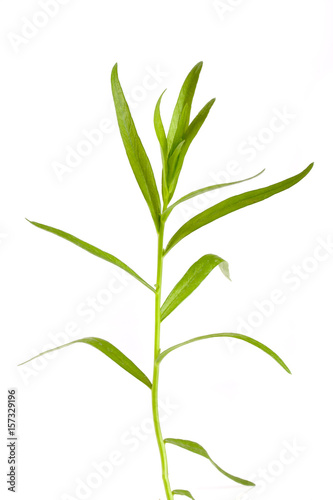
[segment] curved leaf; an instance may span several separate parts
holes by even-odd
[[[163,212],[162,216],[164,220],[166,220],[174,208],[180,204],[194,197],[198,196],[207,192],[226,187],[236,184],[251,180],[262,174],[265,170],[264,168],[262,171],[255,175],[251,177],[237,181],[227,183],[217,184],[196,190],[188,194],[181,198],[170,206]]]
[[[128,358],[119,350],[117,348],[107,341],[99,338],[92,337],[89,337],[74,341],[52,349],[45,351],[34,357],[24,362],[19,365],[20,366],[31,361],[36,358],[43,355],[74,344],[79,343],[84,343],[90,345],[94,347],[103,353],[130,374],[151,389],[152,385],[150,381],[146,375]]]
[[[230,279],[228,263],[217,255],[207,254],[202,257],[192,265],[181,279],[176,285],[166,299],[161,308],[161,322],[182,302],[195,290],[214,268],[218,265],[225,276]]]
[[[197,337],[187,341],[181,343],[171,347],[162,352],[157,358],[157,362],[161,362],[164,357],[174,350],[197,341],[209,339],[211,338],[226,337],[242,340],[253,345],[257,347],[266,353],[270,356],[285,370],[290,374],[292,374],[290,370],[280,357],[273,351],[265,345],[258,341],[250,337],[241,334],[235,333],[219,333],[217,334],[212,334],[204,336]]]
[[[196,136],[207,117],[211,108],[213,105],[216,99],[214,98],[207,103],[193,120],[188,127],[185,132],[183,136],[184,141],[184,145],[182,148],[173,171],[170,175],[169,187],[170,193],[170,199],[175,191],[180,173],[183,165],[186,154],[192,142]]]
[[[128,159],[139,186],[150,210],[157,230],[159,230],[160,220],[161,204],[152,168],[150,162],[137,132],[126,100],[118,78],[117,64],[112,68],[111,83],[113,96],[117,117],[119,127],[121,135]]]
[[[92,254],[117,266],[124,270],[135,278],[144,285],[155,293],[155,289],[144,280],[129,267],[123,262],[114,256],[108,253],[103,251],[98,248],[83,241],[70,234],[58,229],[25,219],[29,222],[35,226],[44,230],[50,232],[71,242]]]
[[[188,490],[174,490],[171,492],[175,495],[179,495],[186,496],[191,499],[194,500],[194,498]]]
[[[171,239],[166,247],[165,254],[169,252],[174,246],[187,236],[198,229],[228,214],[250,205],[257,203],[291,187],[297,183],[307,175],[313,167],[313,162],[302,172],[292,177],[280,182],[267,187],[251,191],[234,196],[215,205],[207,209],[194,217],[184,224],[175,234]]]
[[[194,66],[186,78],[183,84],[174,110],[169,129],[167,137],[168,147],[169,151],[172,150],[174,140],[178,126],[179,121],[183,112],[185,105],[188,105],[187,112],[188,116],[184,122],[184,127],[187,128],[189,122],[192,103],[195,91],[203,63],[200,62]]]
[[[249,481],[239,478],[228,473],[219,467],[211,458],[203,447],[197,443],[192,441],[177,439],[164,439],[165,443],[172,444],[202,456],[209,460],[215,468],[225,476],[239,484],[246,486],[255,486],[255,484]]]

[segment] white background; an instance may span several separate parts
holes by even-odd
[[[322,243],[332,241],[332,118],[333,114],[332,7],[330,0],[226,1],[218,5],[212,0],[72,1],[53,2],[53,15],[41,1],[1,0],[1,154],[0,239],[2,348],[1,353],[1,497],[12,498],[6,490],[6,392],[11,386],[18,389],[18,500],[129,499],[156,500],[165,498],[161,484],[159,457],[151,430],[149,390],[93,348],[78,344],[18,371],[16,365],[52,344],[89,336],[101,337],[111,341],[151,376],[153,347],[153,294],[133,279],[123,280],[124,273],[68,243],[30,225],[25,218],[61,228],[123,259],[150,283],[154,285],[156,237],[152,220],[126,159],[118,130],[104,132],[85,157],[77,158],[77,166],[59,174],[59,163],[65,164],[69,148],[77,149],[84,136],[107,121],[116,125],[109,80],[112,65],[119,63],[119,78],[131,102],[134,119],[159,181],[160,159],[152,119],[156,99],[166,87],[161,113],[167,125],[183,79],[197,61],[205,61],[193,106],[194,115],[212,96],[218,98],[208,119],[188,153],[175,198],[200,187],[224,180],[237,180],[267,169],[261,177],[203,199],[175,212],[168,222],[167,238],[193,214],[228,196],[273,183],[295,174],[314,161],[316,167],[299,185],[266,201],[233,214],[184,239],[165,259],[164,297],[194,261],[206,253],[216,253],[229,262],[232,282],[228,282],[217,269],[163,324],[163,348],[198,335],[241,330],[240,321],[247,322],[249,333],[278,352],[291,368],[292,377],[265,354],[249,345],[215,340],[194,344],[170,355],[162,365],[161,398],[169,407],[163,426],[164,436],[199,441],[223,469],[259,484],[250,492],[225,478],[202,457],[168,446],[172,488],[189,489],[197,500],[297,499],[313,500],[330,496],[332,461],[331,401],[332,301],[333,250]],[[108,461],[117,450],[123,458],[106,479],[96,475],[95,465]],[[290,116],[279,132],[266,131],[277,111]],[[250,138],[258,137],[260,150],[243,151]],[[280,304],[272,304],[271,294],[280,289]],[[87,302],[95,298],[99,311],[94,312]],[[239,166],[230,174],[230,161]],[[94,488],[75,490],[84,483]],[[132,437],[139,427],[141,437]]]

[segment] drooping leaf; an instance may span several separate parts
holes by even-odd
[[[44,230],[52,233],[67,240],[92,254],[117,266],[124,270],[135,278],[144,285],[155,293],[155,289],[144,280],[136,273],[129,267],[123,262],[114,256],[108,253],[101,250],[100,249],[81,240],[72,235],[61,230],[26,219],[29,222],[35,226]]]
[[[151,212],[157,230],[159,231],[161,206],[160,199],[151,165],[145,150],[139,137],[120,83],[118,76],[117,64],[112,68],[111,83],[113,96],[117,117],[119,127],[121,135],[128,159],[139,186]]]
[[[217,204],[212,207],[205,210],[188,221],[179,229],[171,239],[166,247],[165,254],[169,252],[174,246],[184,238],[193,232],[202,227],[228,214],[247,206],[257,203],[289,188],[297,183],[307,175],[313,167],[313,162],[303,171],[299,174],[280,182],[267,187],[251,191],[234,196]]]
[[[165,210],[162,215],[164,221],[166,220],[174,208],[180,204],[194,197],[198,196],[207,192],[237,184],[247,181],[251,180],[260,175],[266,170],[264,168],[262,171],[255,175],[249,178],[244,179],[237,181],[227,183],[217,184],[196,190],[181,198],[174,203]]]
[[[255,486],[255,484],[249,481],[240,478],[230,474],[225,471],[218,466],[211,458],[203,447],[197,443],[192,441],[177,439],[172,439],[164,439],[165,443],[172,444],[202,456],[209,460],[215,468],[225,476],[239,484],[246,486]]]
[[[168,147],[169,151],[172,150],[173,144],[179,121],[183,112],[186,103],[188,107],[187,110],[188,115],[184,125],[186,129],[190,119],[190,115],[193,98],[203,63],[200,62],[194,66],[186,78],[183,84],[175,107],[171,121],[167,137]]]
[[[194,498],[188,490],[174,490],[171,492],[175,495],[177,495],[188,496],[186,497],[193,499],[191,500],[195,500]]]
[[[218,265],[225,276],[230,279],[228,263],[217,255],[207,254],[202,257],[192,265],[170,293],[161,307],[161,322],[181,303],[195,290],[214,268]]]
[[[167,349],[160,354],[157,359],[158,362],[161,362],[163,358],[176,349],[189,344],[202,340],[213,338],[225,337],[238,339],[244,341],[257,347],[266,353],[274,359],[287,373],[291,374],[290,370],[280,357],[273,351],[265,345],[258,341],[250,337],[241,334],[235,333],[219,333],[217,334],[212,334],[204,336],[197,337],[187,341],[181,343],[171,347]]]
[[[57,350],[78,343],[84,343],[92,346],[97,349],[103,353],[122,368],[144,384],[151,389],[152,385],[148,378],[132,361],[113,345],[107,341],[99,338],[91,337],[80,339],[46,351],[24,362],[19,365],[20,366],[31,361],[36,358],[43,355]]]
[[[183,135],[184,143],[174,168],[172,172],[169,173],[169,189],[170,193],[169,200],[172,197],[177,185],[178,180],[184,161],[187,152],[192,142],[196,136],[207,117],[211,108],[213,105],[216,99],[213,99],[207,103],[193,120],[188,127]]]

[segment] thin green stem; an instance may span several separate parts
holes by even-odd
[[[160,311],[161,307],[161,290],[162,282],[163,260],[163,247],[164,227],[164,223],[162,220],[158,236],[157,272],[155,302],[155,334],[154,357],[154,366],[152,392],[152,403],[153,417],[156,437],[161,459],[162,473],[162,477],[167,499],[168,500],[173,500],[173,496],[169,480],[167,456],[164,442],[162,434],[159,416],[158,397],[159,371],[160,367],[157,359],[160,353],[160,333],[161,315]]]

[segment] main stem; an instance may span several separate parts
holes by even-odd
[[[161,459],[162,471],[162,477],[167,499],[168,500],[173,500],[173,496],[169,480],[168,471],[168,465],[166,451],[161,429],[159,416],[158,399],[159,369],[160,368],[157,359],[160,353],[160,343],[161,305],[161,290],[162,282],[163,260],[163,248],[164,226],[164,221],[162,221],[158,235],[157,271],[155,301],[155,333],[154,356],[154,366],[152,392],[152,405],[154,426]]]

